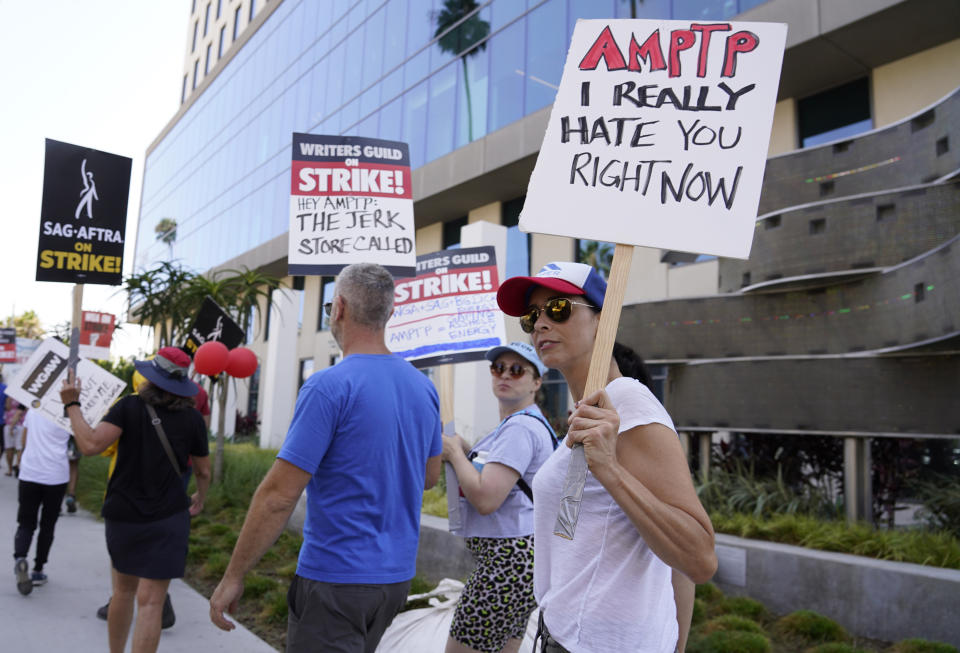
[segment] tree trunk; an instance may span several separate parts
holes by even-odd
[[[217,380],[219,387],[219,404],[218,427],[214,460],[213,483],[218,484],[222,481],[223,475],[223,466],[225,435],[225,424],[227,400],[227,374],[221,373]]]

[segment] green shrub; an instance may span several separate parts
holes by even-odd
[[[758,633],[738,631],[717,631],[704,636],[693,637],[686,648],[689,653],[769,653],[773,650],[769,639],[763,635]]]
[[[888,653],[958,653],[958,649],[951,645],[945,643],[930,641],[923,639],[916,638],[899,641],[888,649]]]
[[[279,584],[276,580],[253,573],[248,573],[244,580],[244,597],[253,598],[261,596],[272,590],[277,589]]]
[[[948,533],[919,530],[889,530],[877,529],[868,524],[861,523],[849,525],[840,521],[825,521],[804,515],[778,515],[767,520],[744,514],[724,514],[715,512],[710,515],[716,531],[747,538],[791,544],[813,549],[833,551],[882,559],[950,568],[960,569],[960,540]]]
[[[826,617],[810,610],[798,610],[778,620],[773,628],[775,632],[788,638],[797,639],[813,644],[823,642],[842,642],[848,639],[846,632],[840,625]]]
[[[707,608],[704,600],[699,598],[695,598],[693,608],[691,622],[691,626],[696,626],[702,623],[706,620]]]
[[[837,507],[832,499],[811,485],[804,485],[802,491],[798,493],[785,482],[782,470],[779,466],[775,477],[761,477],[751,468],[737,460],[730,471],[719,467],[711,470],[709,481],[697,487],[697,492],[704,506],[710,511],[751,514],[756,517],[768,517],[778,514],[815,514],[827,517],[838,517]]]
[[[422,512],[431,515],[444,518],[448,518],[448,509],[446,492],[438,485],[424,492]]]
[[[762,620],[768,617],[768,613],[764,605],[758,601],[747,597],[727,597],[720,602],[718,608],[721,613],[733,614],[755,620]]]
[[[268,592],[265,596],[262,603],[263,607],[259,615],[260,618],[270,623],[279,624],[283,624],[287,622],[288,613],[287,594],[287,589],[279,589]]]
[[[838,642],[830,642],[812,647],[805,650],[804,653],[870,653],[862,649],[856,648],[849,644]]]
[[[764,633],[763,628],[755,622],[747,618],[736,615],[723,615],[712,619],[701,627],[702,634],[708,634],[721,631],[726,632],[733,631],[757,633]]]
[[[723,598],[723,593],[714,583],[706,583],[697,585],[695,589],[695,597],[701,599],[707,603],[709,603]]]
[[[916,496],[923,504],[923,508],[918,512],[918,516],[934,529],[950,531],[955,537],[960,537],[960,484],[957,477],[943,474],[936,474],[923,481],[914,481],[911,488]]]
[[[202,567],[202,573],[205,578],[213,580],[219,580],[223,575],[229,562],[230,555],[221,551],[215,551],[208,556]]]

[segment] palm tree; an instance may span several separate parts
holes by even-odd
[[[130,321],[154,328],[159,347],[179,344],[183,342],[193,316],[196,312],[195,306],[190,303],[192,299],[185,296],[182,292],[197,275],[171,262],[159,262],[156,267],[129,276],[124,282],[123,289],[128,293],[129,313]]]
[[[595,269],[606,279],[609,275],[612,262],[613,252],[613,246],[609,243],[601,241],[587,240],[580,240],[578,250],[578,259],[580,263],[584,263],[589,265]]]
[[[183,292],[186,304],[195,306],[197,312],[204,299],[208,296],[224,309],[237,324],[244,328],[256,315],[258,325],[262,323],[262,311],[270,308],[272,290],[283,287],[280,279],[245,267],[241,270],[219,270],[207,275],[196,275],[188,283]],[[218,426],[214,460],[213,482],[218,483],[222,480],[225,437],[225,422],[228,393],[227,388],[228,375],[224,372],[211,381],[219,390],[217,397],[219,407],[218,416]]]
[[[173,252],[172,247],[177,237],[177,222],[174,218],[165,217],[160,219],[154,228],[156,239],[164,243],[168,246],[169,254],[169,258],[173,260]]]
[[[445,0],[442,10],[436,13],[435,18],[437,26],[433,37],[439,37],[437,44],[441,51],[458,55],[488,36],[490,29],[490,23],[480,18],[479,12],[474,12],[478,7],[477,0]],[[468,141],[473,142],[472,119],[472,105],[467,63],[467,57],[474,56],[485,49],[485,42],[460,57],[462,62],[468,114]]]
[[[156,267],[128,277],[123,285],[129,295],[131,318],[159,330],[159,346],[179,345],[185,342],[189,329],[205,298],[209,296],[243,328],[256,316],[258,327],[262,322],[262,310],[269,310],[271,291],[283,287],[280,279],[249,268],[217,270],[206,275],[198,275],[170,262],[160,262]],[[219,407],[218,430],[214,464],[214,483],[222,479],[226,405],[227,397],[226,385],[227,375],[223,372],[213,382],[219,381],[219,392],[217,396]]]

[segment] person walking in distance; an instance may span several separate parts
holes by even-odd
[[[44,584],[48,579],[43,570],[53,542],[55,525],[58,519],[69,476],[67,454],[67,443],[71,435],[35,410],[29,410],[26,415],[22,432],[24,448],[19,470],[17,528],[14,541],[15,574],[18,591],[24,595],[30,594],[34,586]],[[38,525],[39,514],[39,533],[37,539],[33,572],[29,573],[27,558],[34,532]]]
[[[276,461],[256,491],[225,574],[210,599],[210,620],[224,631],[235,627],[223,614],[236,611],[246,575],[279,536],[305,487],[308,508],[296,573],[288,593],[287,652],[374,652],[385,630],[405,602],[415,568],[423,490],[434,486],[440,474],[442,445],[438,395],[428,378],[385,346],[384,328],[393,310],[394,280],[384,267],[363,262],[345,267],[337,279],[333,301],[323,307],[330,317],[331,332],[344,354],[341,363],[311,375],[299,392],[292,422]]]

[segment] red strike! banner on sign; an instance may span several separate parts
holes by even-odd
[[[491,281],[496,278],[496,267],[485,267],[453,270],[446,273],[438,275],[430,273],[415,278],[409,281],[404,281],[396,284],[394,297],[395,305],[400,305],[410,302],[434,300],[453,295],[462,295],[494,292],[496,289]]]
[[[361,162],[354,166],[348,166],[343,163],[331,162],[293,161],[291,180],[291,194],[295,196],[363,196],[412,199],[412,188],[409,168],[405,167]]]

